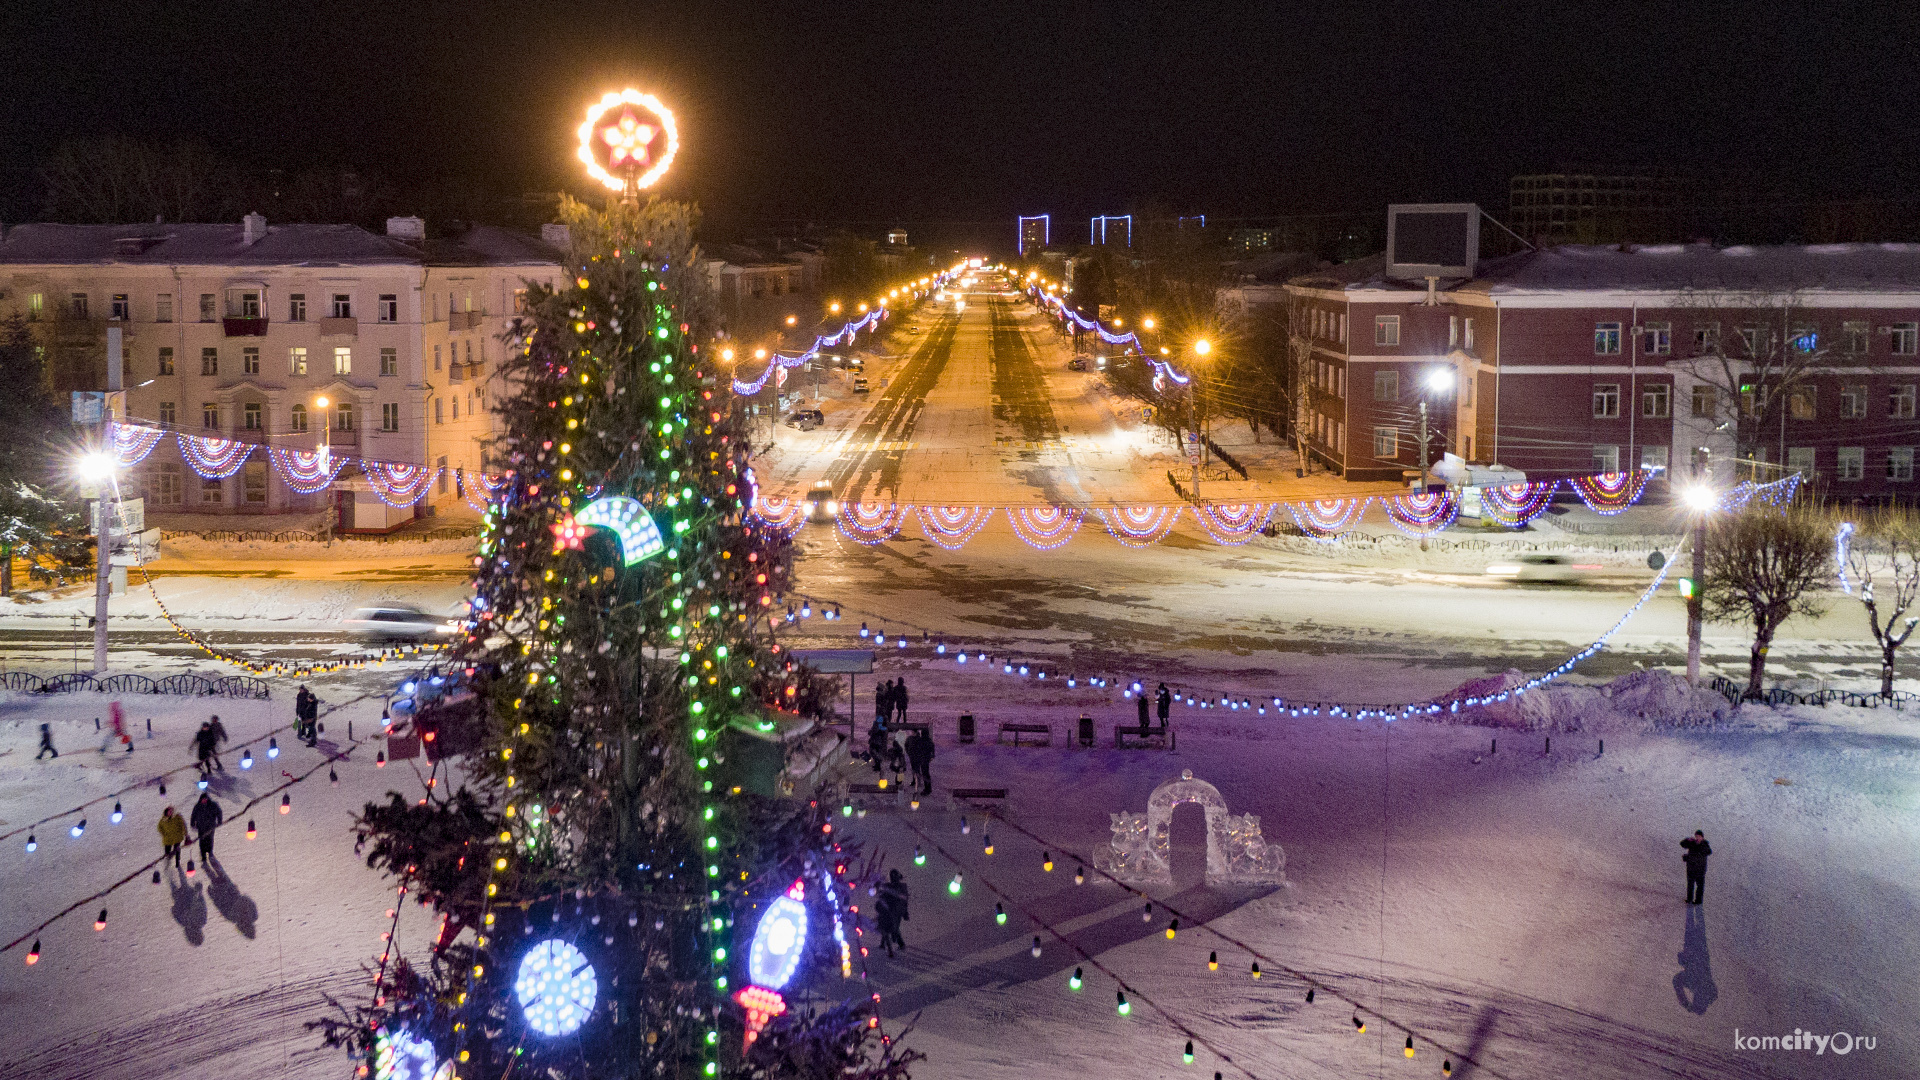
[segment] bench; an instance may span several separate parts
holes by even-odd
[[[1044,736],[1047,745],[1051,746],[1051,725],[1023,723],[1001,722],[997,741],[1003,741],[1010,733],[1013,737],[1014,745],[1019,746],[1023,735]]]
[[[948,790],[953,800],[974,800],[995,799],[1004,800],[1008,793],[1007,789],[1001,788],[953,788]]]
[[[1126,748],[1125,738],[1134,738],[1140,740],[1142,746],[1155,739],[1165,748],[1172,749],[1172,737],[1170,728],[1147,725],[1117,725],[1114,729],[1114,748]]]

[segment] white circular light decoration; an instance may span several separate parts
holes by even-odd
[[[593,178],[614,191],[627,191],[630,174],[634,191],[650,187],[667,171],[678,148],[677,127],[672,113],[655,96],[631,89],[606,94],[601,100],[588,108],[585,120],[578,131],[579,143],[577,154]]]
[[[433,1044],[404,1028],[393,1033],[382,1027],[375,1037],[374,1080],[448,1080],[453,1074],[453,1062],[438,1062]]]
[[[513,988],[530,1026],[542,1034],[550,1036],[568,1035],[579,1029],[591,1013],[597,998],[597,982],[594,970],[582,952],[570,943],[556,939],[548,939],[537,944],[522,958]]]
[[[804,905],[804,885],[797,879],[787,892],[772,903],[757,925],[748,958],[749,975],[754,984],[774,991],[784,988],[794,975],[803,954],[807,931],[807,914]]]

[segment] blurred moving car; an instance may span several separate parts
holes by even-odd
[[[460,631],[457,622],[443,617],[432,615],[410,606],[393,606],[360,608],[354,611],[343,623],[347,628],[361,632],[367,638],[380,641],[407,640],[416,641],[452,635]]]
[[[1602,569],[1600,564],[1577,563],[1570,556],[1538,554],[1521,557],[1517,562],[1490,565],[1485,569],[1488,576],[1523,582],[1556,583],[1574,584],[1583,581],[1593,572]]]
[[[787,425],[805,431],[821,426],[824,422],[824,415],[820,410],[808,409],[802,409],[791,413],[786,420]]]
[[[806,498],[809,508],[809,519],[815,523],[830,523],[834,521],[839,511],[839,505],[835,498],[833,486],[829,480],[816,481]]]

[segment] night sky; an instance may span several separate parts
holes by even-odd
[[[1609,170],[1659,166],[1698,176],[1748,169],[1785,192],[1906,197],[1920,172],[1920,80],[1912,60],[1920,7],[1789,4],[1201,3],[1197,4],[891,3],[318,3],[244,5],[172,3],[35,3],[8,13],[0,104],[6,207],[32,205],[32,163],[66,137],[114,132],[155,139],[196,138],[252,166],[356,166],[395,184],[471,179],[509,192],[585,188],[570,149],[580,110],[603,90],[629,84],[656,91],[680,117],[684,148],[664,190],[700,201],[711,221],[749,228],[785,219],[870,224],[978,221],[982,239],[1011,236],[1011,215],[1049,211],[1066,218],[1152,207],[1224,218],[1349,209],[1398,200],[1477,199],[1499,213],[1510,174],[1576,164]]]

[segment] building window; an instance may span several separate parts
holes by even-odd
[[[1691,390],[1691,404],[1690,415],[1696,418],[1711,418],[1717,415],[1717,395],[1715,386],[1704,384],[1695,384]]]
[[[202,404],[202,417],[204,429],[216,430],[220,427],[219,410],[217,403],[207,402]]]
[[[1696,356],[1716,355],[1720,347],[1720,325],[1717,321],[1694,324],[1694,352]]]
[[[1594,332],[1594,355],[1618,355],[1621,351],[1621,322],[1596,322]]]
[[[340,346],[333,349],[333,369],[335,375],[347,375],[351,373],[352,360],[350,347]]]
[[[445,455],[438,457],[436,465],[437,469],[437,490],[439,494],[447,494],[449,490],[449,480],[451,471],[448,467],[448,459]]]
[[[1805,476],[1810,476],[1814,470],[1815,460],[1815,447],[1789,447],[1787,451],[1786,464],[1789,471],[1797,472]]]
[[[443,424],[445,420],[444,409],[444,401],[440,398],[434,398],[434,420],[436,424]]]
[[[181,504],[183,488],[181,466],[173,463],[161,463],[148,473],[145,493],[147,498],[158,505],[176,506]]]
[[[173,347],[160,347],[158,351],[158,364],[157,375],[175,375],[175,356]]]
[[[437,344],[434,347],[434,362],[433,367],[435,371],[440,371],[443,369],[442,352],[442,346]]]
[[[1640,470],[1651,472],[1664,472],[1669,466],[1669,446],[1643,446],[1641,449],[1640,464]]]
[[[302,293],[289,294],[288,322],[306,322],[307,313],[306,296]]]
[[[1670,407],[1671,387],[1666,384],[1652,384],[1642,387],[1641,416],[1657,419],[1670,417]]]
[[[1916,389],[1914,384],[1903,384],[1889,387],[1889,417],[1899,419],[1911,419],[1915,417]]]
[[[472,366],[474,362],[473,342],[470,340],[465,343],[465,361],[467,365]]]
[[[514,290],[512,311],[516,314],[523,314],[528,310],[527,289],[522,288]]]
[[[1399,400],[1399,371],[1375,371],[1373,383],[1373,400],[1391,402]]]
[[[27,317],[29,321],[39,321],[44,312],[44,293],[33,293],[29,295]]]
[[[380,322],[393,323],[398,321],[398,306],[396,294],[380,294],[378,298],[377,320]]]
[[[382,403],[381,408],[381,431],[386,432],[397,432],[399,428],[399,403]]]
[[[1614,473],[1619,471],[1619,447],[1615,445],[1594,445],[1591,452],[1591,466],[1595,472],[1608,473]]]
[[[243,407],[243,429],[256,432],[262,428],[262,406],[258,403],[245,403]]]
[[[1836,453],[1836,479],[1843,481],[1858,481],[1864,478],[1864,449],[1860,447],[1839,447]]]
[[[124,321],[131,320],[129,294],[112,294],[110,302],[110,316],[112,320]]]
[[[1460,319],[1456,316],[1449,316],[1448,350],[1452,350],[1459,347]]]
[[[1906,322],[1893,324],[1891,328],[1891,352],[1895,355],[1913,356],[1920,352],[1920,323]]]
[[[211,293],[202,293],[199,298],[199,317],[201,322],[215,322],[217,317],[216,302],[216,295]]]
[[[450,401],[450,409],[451,419],[458,421],[460,414],[460,398],[456,395]]]
[[[70,313],[74,319],[84,320],[89,317],[89,298],[87,293],[71,293],[70,298]]]
[[[1386,426],[1373,427],[1373,455],[1379,459],[1396,459],[1398,454],[1398,433],[1396,427]]]
[[[1643,351],[1649,355],[1668,355],[1671,350],[1671,324],[1667,322],[1647,322],[1642,327]]]
[[[202,352],[202,376],[214,376],[218,374],[218,351],[216,347],[203,347]]]
[[[173,425],[176,421],[176,410],[175,403],[170,401],[159,402],[159,419],[162,424]]]
[[[262,461],[250,461],[243,467],[243,494],[244,502],[250,505],[264,505],[267,500],[267,463]]]
[[[380,348],[380,360],[379,375],[384,376],[398,376],[397,348]]]
[[[292,347],[289,351],[289,374],[296,376],[305,376],[308,372],[308,356],[306,347]]]
[[[297,433],[309,431],[308,418],[308,412],[306,406],[302,404],[294,404],[290,411],[290,430]]]
[[[1863,355],[1869,351],[1869,338],[1870,334],[1869,323],[1862,321],[1847,321],[1842,324],[1843,347],[1848,354]]]
[[[1400,320],[1398,316],[1375,316],[1375,345],[1388,346],[1398,346],[1400,339]]]
[[[352,318],[352,306],[350,294],[334,293],[331,297],[331,314],[333,318]]]
[[[200,503],[217,505],[223,503],[223,481],[216,479],[208,479],[202,478]]]
[[[343,402],[336,405],[335,409],[333,429],[337,431],[350,432],[354,430],[354,411],[351,403]]]
[[[1840,414],[1842,418],[1851,419],[1866,418],[1868,411],[1868,387],[1864,384],[1844,384],[1840,391]]]
[[[1593,417],[1610,419],[1620,417],[1620,384],[1594,384],[1592,394]]]
[[[1887,479],[1891,481],[1910,482],[1913,478],[1914,449],[1910,447],[1889,448],[1887,463]]]
[[[155,321],[159,323],[169,323],[173,321],[173,295],[168,293],[157,294],[155,312]]]
[[[1475,348],[1475,321],[1473,317],[1463,318],[1463,327],[1462,346],[1465,351],[1472,352]]]
[[[228,290],[228,317],[254,319],[260,318],[262,313],[261,294],[256,290]]]
[[[1799,421],[1810,421],[1816,419],[1816,406],[1817,402],[1816,387],[1808,385],[1792,387],[1788,395],[1788,407],[1789,419]]]
[[[244,347],[242,351],[243,374],[260,374],[260,349],[256,347]]]

